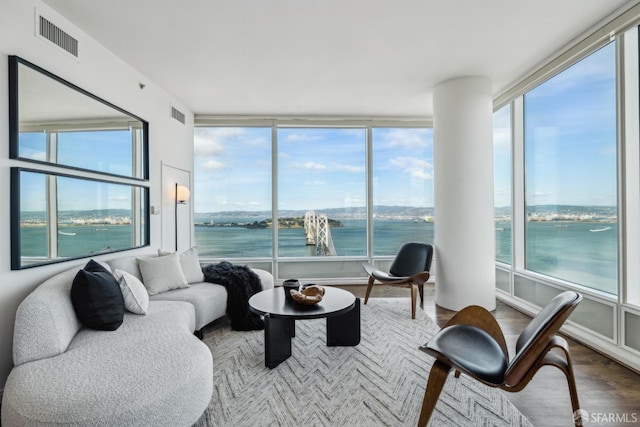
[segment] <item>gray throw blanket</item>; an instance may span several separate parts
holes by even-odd
[[[264,329],[264,322],[260,316],[250,311],[248,303],[249,298],[262,290],[262,285],[259,277],[251,269],[246,266],[235,265],[226,261],[223,261],[217,264],[209,264],[203,267],[204,278],[208,282],[219,284],[225,287],[227,291],[227,308],[226,312],[231,322],[231,326],[233,330],[259,330]]]

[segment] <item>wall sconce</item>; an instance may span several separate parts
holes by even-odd
[[[190,197],[190,190],[185,186],[179,185],[176,182],[175,187],[175,247],[176,253],[178,250],[178,204],[186,204]]]

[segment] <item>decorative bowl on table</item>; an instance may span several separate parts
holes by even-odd
[[[299,291],[293,290],[290,291],[291,296],[295,302],[305,305],[313,305],[319,303],[322,299],[326,290],[323,287],[315,285],[310,285],[312,286],[307,286],[303,289]]]

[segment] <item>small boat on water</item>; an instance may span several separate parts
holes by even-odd
[[[600,232],[609,230],[613,227],[604,227],[602,228],[594,229],[590,229],[590,232]]]
[[[58,234],[63,235],[74,236],[78,233],[70,232],[58,231]]]

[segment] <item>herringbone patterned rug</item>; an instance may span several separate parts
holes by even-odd
[[[438,328],[422,310],[417,310],[416,320],[410,319],[409,299],[385,299],[371,299],[367,305],[361,305],[361,343],[355,347],[326,347],[325,319],[297,321],[291,357],[273,370],[264,367],[263,331],[249,332],[231,331],[227,324],[206,332],[204,341],[212,351],[214,363],[214,386],[213,397],[208,408],[196,426],[416,426],[432,359],[417,347],[427,341]],[[430,426],[531,426],[529,422],[500,392],[462,376],[457,380],[450,374],[431,422]]]

